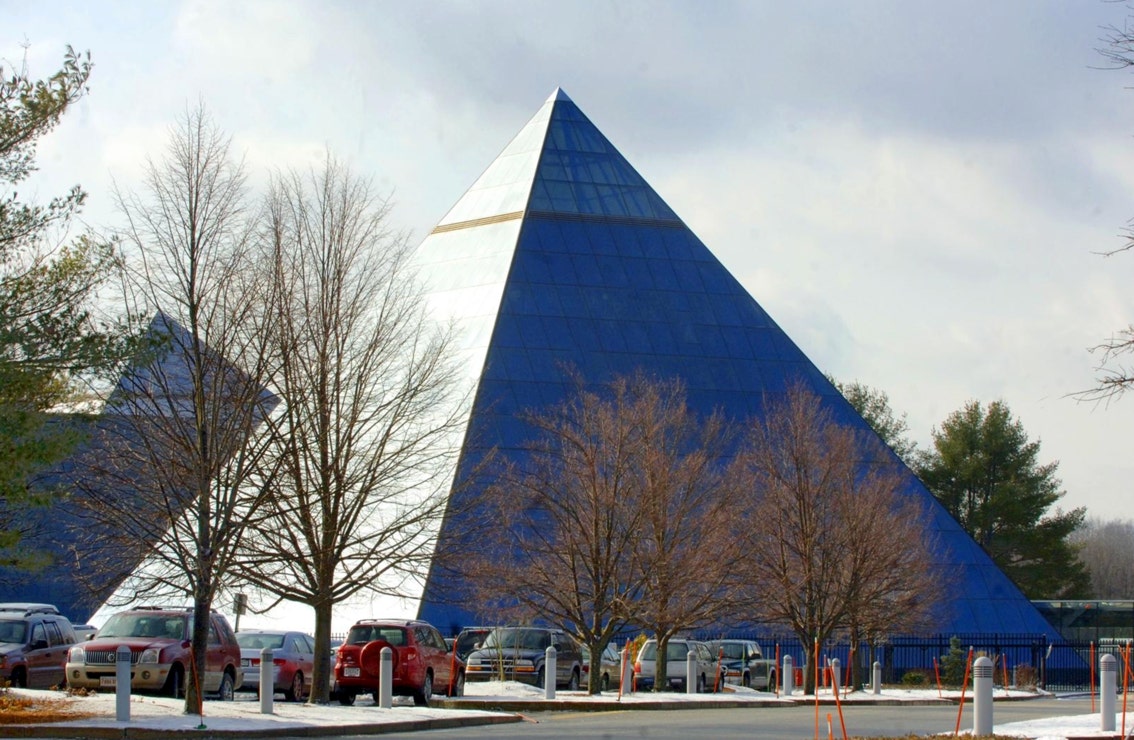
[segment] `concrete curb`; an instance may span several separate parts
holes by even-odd
[[[463,698],[457,699],[434,698],[431,704],[435,708],[508,712],[513,714],[407,720],[375,724],[356,723],[337,725],[282,725],[272,728],[238,729],[160,729],[141,726],[99,726],[71,724],[0,725],[0,738],[93,738],[119,740],[166,740],[170,738],[200,739],[218,737],[262,738],[285,737],[331,737],[345,735],[370,735],[515,723],[525,721],[524,713],[544,712],[667,711],[701,709],[776,708],[815,705],[815,698],[802,696],[789,699],[722,699],[695,701],[668,701],[661,697],[652,701],[613,702],[609,701],[522,699],[512,700]],[[889,698],[867,699],[859,698],[842,703],[846,706],[871,705],[934,706],[959,704],[959,697],[905,700]],[[995,701],[1024,701],[1040,696],[997,697]],[[835,706],[834,697],[819,697],[819,706]],[[965,696],[966,704],[971,703],[971,697]]]
[[[463,717],[410,720],[375,724],[323,725],[316,726],[284,725],[274,728],[250,729],[158,729],[139,726],[129,727],[107,727],[49,724],[27,725],[0,725],[0,738],[64,738],[69,739],[98,738],[129,740],[165,740],[169,738],[185,738],[189,739],[223,737],[258,738],[285,737],[325,737],[345,735],[371,735],[515,723],[525,721],[518,715],[480,717]]]

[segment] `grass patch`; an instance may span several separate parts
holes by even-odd
[[[83,719],[98,716],[94,713],[77,710],[71,698],[28,698],[3,691],[0,695],[0,725],[50,723]]]

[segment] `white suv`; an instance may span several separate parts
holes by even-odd
[[[668,641],[666,653],[666,678],[669,686],[678,691],[686,692],[686,678],[687,656],[692,650],[696,657],[696,692],[701,693],[713,690],[724,683],[717,678],[718,662],[703,642],[682,638],[673,638]],[[646,690],[654,687],[656,672],[657,644],[656,639],[649,639],[643,645],[634,664],[636,686],[638,690]]]

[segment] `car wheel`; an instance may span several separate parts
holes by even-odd
[[[163,687],[162,693],[173,698],[182,698],[184,688],[183,669],[178,663],[171,667],[170,672]]]
[[[13,672],[10,681],[12,687],[19,688],[27,688],[27,679],[25,670],[22,668],[16,668]]]
[[[234,701],[234,678],[227,670],[222,676],[221,682],[218,691],[218,697],[220,701]]]
[[[605,691],[609,689],[609,675],[605,673],[601,676],[600,685],[600,690]]]
[[[290,702],[301,701],[304,696],[304,685],[303,674],[297,670],[289,687],[284,692],[285,700]]]
[[[744,672],[742,680],[742,686],[745,688],[751,688],[751,676],[749,672]]]
[[[580,675],[578,669],[573,670],[567,686],[567,690],[572,691],[577,691],[579,687],[580,681]]]
[[[456,681],[451,693],[450,696],[454,698],[464,696],[465,682],[465,676],[464,672],[459,672],[456,678]]]
[[[421,689],[414,696],[415,705],[420,706],[429,706],[429,701],[432,696],[432,686],[433,678],[432,673],[427,671]]]
[[[706,687],[706,681],[705,676],[702,674],[697,677],[696,686],[696,694],[705,693]]]
[[[538,669],[537,676],[537,686],[540,688],[545,688],[546,683],[545,678],[545,670],[542,666]]]
[[[351,706],[355,704],[356,695],[352,692],[340,690],[338,695],[338,699],[341,705],[346,706]]]

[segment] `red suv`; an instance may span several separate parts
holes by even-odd
[[[99,631],[94,639],[77,644],[70,649],[66,666],[66,677],[69,687],[95,689],[116,687],[116,650],[121,644],[129,647],[131,654],[131,688],[138,691],[162,692],[176,697],[183,696],[191,664],[190,640],[194,610],[180,607],[140,607],[114,614]],[[201,683],[202,692],[218,694],[221,700],[232,700],[235,688],[242,683],[240,647],[227,620],[216,611],[210,617],[205,675]]]
[[[346,641],[338,649],[334,672],[340,704],[351,706],[359,693],[373,693],[378,700],[381,652],[384,647],[391,647],[393,654],[392,695],[413,696],[416,705],[427,706],[435,688],[452,697],[464,695],[464,664],[447,646],[439,631],[427,622],[412,620],[361,620],[350,629]]]

